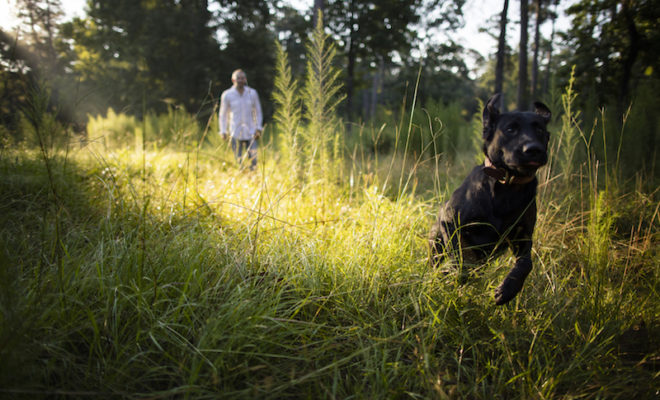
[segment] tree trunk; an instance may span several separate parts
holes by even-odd
[[[519,62],[517,108],[520,110],[525,110],[529,107],[528,92],[528,74],[527,70],[528,62],[527,48],[528,44],[528,0],[520,0],[520,7],[521,16],[520,31]]]
[[[498,49],[496,58],[495,79],[495,88],[494,93],[498,93],[502,94],[503,86],[504,65],[506,53],[506,33],[507,17],[509,1],[508,0],[504,0],[504,3],[500,21],[500,33],[498,43]],[[503,109],[503,100],[500,100],[500,108]],[[499,98],[503,99],[503,95]]]
[[[354,21],[355,15],[354,4],[351,0],[349,11],[350,28],[349,39],[347,54],[347,64],[346,103],[346,114],[348,122],[352,120],[353,110],[354,78],[355,74],[355,63],[357,55],[357,49],[356,38],[357,34],[354,29],[355,24]]]
[[[552,19],[552,27],[549,44],[547,51],[547,65],[546,69],[545,76],[542,87],[542,93],[547,94],[550,89],[550,83],[552,63],[553,47],[554,40],[556,28],[557,2],[555,2],[555,10],[550,14]]]
[[[626,103],[628,100],[630,88],[630,83],[632,79],[632,70],[638,55],[640,46],[640,35],[637,29],[631,9],[631,0],[626,0],[622,2],[622,11],[627,31],[629,43],[627,49],[623,62],[623,69],[619,99],[621,113],[625,109]]]
[[[347,119],[350,121],[352,117],[353,105],[354,83],[355,59],[356,59],[355,50],[355,46],[353,42],[353,33],[351,33],[351,37],[348,50],[347,59],[348,60],[347,67],[346,99],[346,111]]]
[[[536,12],[535,30],[533,55],[530,88],[531,86],[531,100],[537,100],[539,64],[539,54],[540,36],[541,14],[542,0],[535,0]]]
[[[378,96],[381,89],[384,71],[384,61],[383,57],[378,57],[378,68],[376,72],[374,72],[372,83],[371,93],[370,97],[368,115],[368,119],[372,119],[375,115],[378,102]]]

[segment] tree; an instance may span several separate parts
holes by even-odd
[[[36,60],[32,58],[26,47],[19,45],[16,38],[0,30],[0,133],[12,133],[12,136],[16,136],[18,130],[20,110],[27,100],[26,96],[32,83],[37,81],[31,72],[30,66],[36,64]],[[2,142],[0,146],[5,146]]]
[[[506,31],[509,0],[504,0],[503,8],[500,19],[500,30],[498,42],[498,48],[496,57],[495,80],[495,88],[494,93],[503,93],[504,69],[506,54]],[[501,96],[501,101],[500,109],[505,109],[504,106],[503,96]]]
[[[634,14],[637,10],[634,9],[635,5],[632,0],[625,0],[621,2],[621,11],[620,11],[622,22],[625,28],[628,44],[626,51],[623,56],[622,65],[622,75],[620,93],[622,99],[627,99],[629,95],[630,83],[632,76],[633,67],[641,50],[642,45],[641,42],[642,38],[636,24]]]
[[[567,12],[572,18],[572,26],[565,36],[569,48],[574,50],[566,61],[568,65],[576,64],[576,75],[579,86],[588,88],[594,92],[599,104],[613,103],[611,99],[616,99],[622,110],[629,101],[631,94],[640,80],[656,79],[656,73],[660,68],[660,32],[657,28],[660,20],[660,8],[657,0],[622,1],[606,0],[582,0],[568,8]]]
[[[209,82],[215,77],[215,70],[219,57],[218,47],[214,37],[207,0],[193,0],[146,2],[137,2],[89,0],[88,18],[76,19],[64,26],[65,35],[74,40],[75,59],[74,70],[99,104],[97,111],[104,111],[107,106],[128,110],[138,115],[149,109],[163,110],[170,104],[180,105],[190,110],[197,110],[208,91]]]
[[[62,43],[59,39],[59,24],[63,14],[59,0],[17,0],[18,16],[29,30],[25,32],[17,31],[15,36],[0,30],[0,74],[2,81],[0,100],[1,119],[4,125],[17,133],[20,111],[30,104],[30,96],[35,93],[47,94],[48,104],[46,104],[47,110],[53,113],[58,120],[65,123],[72,122],[73,111],[66,79],[63,74],[67,59],[61,56]]]
[[[521,19],[520,26],[520,35],[518,75],[517,109],[524,110],[529,107],[528,80],[528,28],[528,19],[529,15],[528,10],[528,0],[520,0],[520,15]]]
[[[286,5],[276,8],[274,23],[274,34],[287,55],[291,70],[294,76],[300,76],[304,74],[306,63],[306,50],[305,45],[308,39],[310,28],[309,22],[305,18],[296,8]]]
[[[57,32],[57,26],[63,14],[60,0],[17,0],[17,5],[19,10],[18,16],[27,23],[30,28],[30,33],[28,37],[28,42],[48,66],[54,67],[57,56],[54,43]]]
[[[387,97],[378,94],[381,88],[389,87],[388,79],[393,80],[392,84],[397,87],[404,76],[411,72],[406,70],[409,65],[416,72],[420,64],[428,62],[434,64],[433,60],[428,60],[428,53],[447,44],[445,49],[460,50],[446,34],[455,30],[461,23],[463,0],[383,0],[379,1],[359,0],[340,1],[336,0],[325,0],[326,26],[331,30],[344,55],[345,87],[347,96],[346,103],[346,114],[350,119],[354,117],[358,108],[356,104],[362,100],[366,118],[373,113],[376,103]],[[364,91],[364,96],[355,96],[360,90]],[[402,92],[398,92],[399,101]],[[458,56],[454,53],[447,56]]]
[[[602,125],[596,129],[603,134],[596,136],[591,148],[602,160],[608,153],[616,156],[617,162],[621,158],[620,169],[632,172],[640,168],[651,169],[650,175],[657,174],[660,168],[653,160],[657,159],[657,152],[660,147],[660,117],[656,111],[660,106],[660,101],[657,94],[660,89],[658,74],[660,67],[660,32],[657,28],[660,20],[660,8],[657,0],[618,1],[610,0],[582,0],[569,7],[567,11],[572,18],[572,26],[564,37],[570,50],[560,62],[568,67],[560,69],[560,78],[567,79],[568,69],[575,65],[575,87],[580,96],[578,100],[583,109],[584,121],[601,121]]]
[[[421,0],[383,0],[379,1],[367,0],[350,0],[346,1],[328,0],[326,6],[326,23],[342,46],[346,57],[346,113],[349,119],[354,115],[354,94],[356,87],[356,67],[358,60],[363,64],[373,63],[373,69],[378,63],[380,58],[389,59],[397,52],[404,53],[409,50],[415,34],[409,27],[420,20],[418,12],[421,5]]]
[[[538,83],[539,63],[540,32],[540,27],[542,23],[542,10],[541,10],[543,2],[542,0],[535,0],[534,4],[535,6],[535,25],[534,34],[532,64],[530,88],[531,88],[531,98],[536,100]]]
[[[547,94],[549,90],[551,73],[554,67],[553,62],[553,58],[554,42],[556,31],[556,21],[558,16],[557,12],[557,8],[559,4],[560,0],[552,0],[553,10],[550,10],[550,4],[546,10],[548,15],[551,20],[552,27],[550,37],[547,43],[546,51],[547,65],[544,78],[541,87],[541,91],[543,94]]]

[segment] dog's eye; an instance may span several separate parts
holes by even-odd
[[[508,135],[513,135],[517,131],[517,127],[515,126],[510,126],[505,129],[505,133]]]
[[[541,127],[537,127],[536,130],[537,135],[538,135],[541,137],[549,137],[549,134],[545,128]]]

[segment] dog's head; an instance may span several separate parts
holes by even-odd
[[[483,137],[484,141],[483,150],[494,166],[505,169],[518,176],[529,176],[534,174],[538,168],[546,164],[548,160],[547,152],[549,139],[549,133],[546,128],[551,118],[551,112],[545,104],[538,102],[534,103],[535,110],[531,112],[518,111],[501,113],[498,107],[500,95],[496,94],[490,98],[483,111]]]

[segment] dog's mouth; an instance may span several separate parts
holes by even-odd
[[[525,143],[512,154],[511,160],[516,167],[522,170],[527,170],[524,172],[532,172],[546,164],[548,160],[547,150],[543,144],[532,141]]]
[[[545,160],[521,160],[514,163],[509,164],[511,169],[515,170],[524,175],[530,175],[534,174],[537,170],[546,164]]]
[[[494,162],[496,166],[502,167],[510,171],[517,176],[531,176],[535,174],[537,170],[545,165],[548,162],[547,153],[543,152],[538,152],[534,154],[522,154],[519,152],[505,153],[507,152],[501,154],[499,159],[500,163]]]
[[[543,166],[547,163],[547,155],[544,153],[540,153],[532,156],[518,155],[514,156],[511,164],[516,168],[529,171],[538,169]]]
[[[521,165],[522,167],[535,168],[539,168],[545,164],[539,161],[529,161],[522,164]]]

